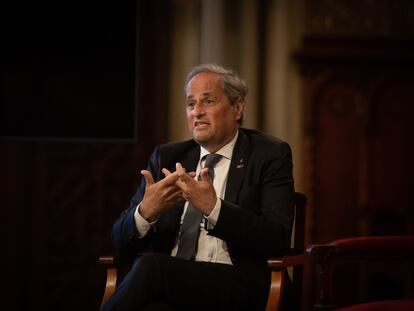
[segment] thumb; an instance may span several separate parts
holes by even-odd
[[[146,188],[147,188],[153,184],[154,184],[154,180],[152,174],[147,170],[141,170],[140,174],[141,173],[144,177],[146,182]]]

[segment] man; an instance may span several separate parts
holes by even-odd
[[[150,159],[147,170],[140,171],[145,178],[133,198],[129,209],[124,212],[113,226],[113,241],[116,249],[122,254],[137,257],[133,266],[103,310],[263,310],[266,304],[270,281],[270,274],[266,264],[267,257],[283,254],[289,246],[293,216],[294,194],[291,153],[288,144],[260,132],[241,128],[247,90],[247,86],[233,71],[214,65],[198,65],[188,74],[185,85],[185,99],[188,127],[194,139],[188,141],[165,144],[156,148]]]

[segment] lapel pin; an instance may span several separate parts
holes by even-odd
[[[243,165],[244,160],[242,159],[240,159],[239,164],[235,167],[238,169],[244,167],[244,163]]]

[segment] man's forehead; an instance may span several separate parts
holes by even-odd
[[[202,92],[204,93],[200,94],[200,96],[204,97],[208,97],[213,95],[213,92]],[[189,99],[193,98],[196,96],[193,94],[188,94],[187,97]]]
[[[216,92],[219,88],[219,75],[212,73],[199,73],[192,78],[189,82],[186,89],[187,97],[190,97],[196,94],[198,95],[207,96],[212,94]]]

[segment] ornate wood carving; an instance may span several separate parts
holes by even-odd
[[[407,0],[316,0],[306,1],[306,18],[305,22],[308,35],[339,35],[354,36],[358,37],[363,36],[394,36],[401,37],[414,35],[414,2]]]
[[[414,185],[411,177],[414,173],[412,158],[414,151],[413,101],[414,79],[413,75],[414,63],[413,40],[321,38],[307,37],[304,41],[303,47],[296,55],[302,69],[304,94],[305,146],[305,174],[309,204],[309,212],[307,222],[307,243],[325,243],[341,237],[374,234],[413,234],[413,216],[408,189],[413,189]],[[342,292],[341,301],[354,301],[357,295],[366,297],[361,285]],[[368,282],[367,276],[363,274],[354,275],[344,267],[340,272],[348,284],[357,284],[358,280]],[[320,273],[309,268],[306,276],[312,281],[312,273]],[[304,290],[312,297],[312,285]],[[307,302],[305,294],[305,305],[309,305],[313,302]]]

